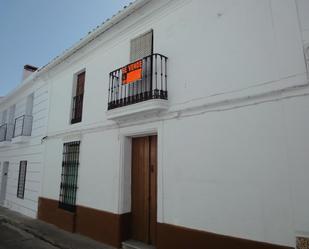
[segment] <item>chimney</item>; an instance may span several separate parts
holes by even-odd
[[[22,81],[26,79],[29,75],[36,71],[38,68],[31,65],[28,65],[28,64],[24,66],[23,74],[22,77]]]

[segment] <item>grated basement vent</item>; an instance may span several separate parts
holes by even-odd
[[[297,237],[296,240],[297,240],[296,243],[296,249],[309,249],[309,238],[301,237]]]

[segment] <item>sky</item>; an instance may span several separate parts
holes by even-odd
[[[45,65],[52,59],[77,42],[91,30],[134,0],[0,0],[0,96],[4,96],[20,84],[24,65],[28,64],[40,67]]]

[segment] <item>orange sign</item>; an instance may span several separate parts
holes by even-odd
[[[142,79],[142,60],[140,60],[126,66],[121,69],[122,71],[122,84],[128,84]]]

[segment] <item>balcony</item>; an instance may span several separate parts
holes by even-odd
[[[158,112],[167,109],[168,92],[167,91],[167,62],[168,58],[166,56],[156,53],[143,58],[118,69],[110,73],[109,82],[107,119],[121,119],[133,115],[154,112]]]
[[[27,142],[30,138],[32,130],[32,127],[33,119],[32,115],[23,115],[19,117],[15,119],[15,120],[12,143],[22,143]]]
[[[11,144],[11,142],[13,135],[14,125],[12,124],[4,124],[0,126],[0,147],[6,146]]]
[[[75,124],[76,123],[81,122],[82,118],[83,100],[83,94],[73,97],[72,110],[71,124]]]

